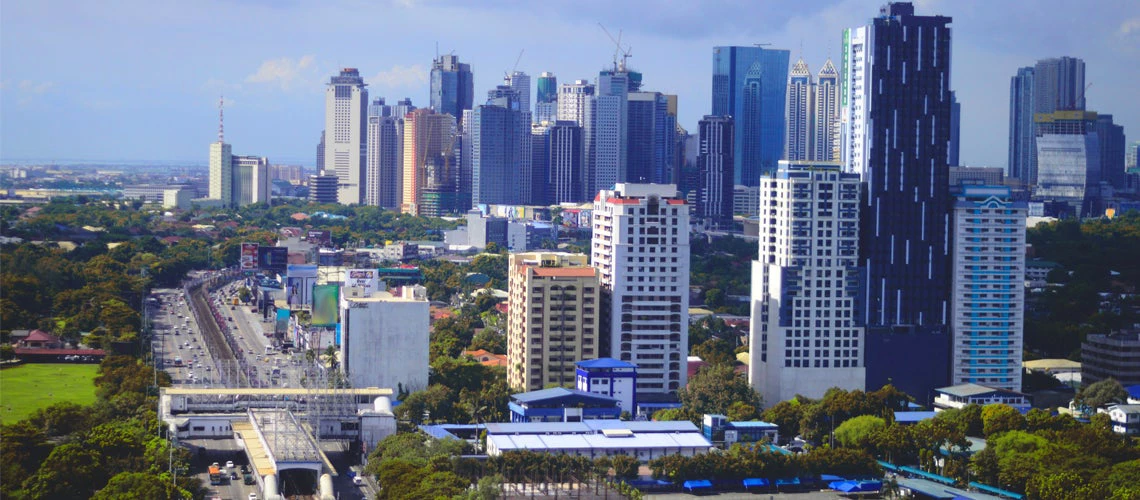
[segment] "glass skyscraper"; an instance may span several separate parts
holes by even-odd
[[[440,56],[434,60],[430,77],[430,107],[440,114],[449,114],[455,117],[461,117],[463,111],[472,109],[473,101],[473,74],[469,64],[459,62],[458,56],[450,54]]]
[[[734,153],[734,183],[756,187],[762,174],[775,172],[783,154],[785,129],[785,104],[790,54],[788,50],[766,49],[759,47],[726,46],[713,48],[712,115],[733,117],[735,122]]]

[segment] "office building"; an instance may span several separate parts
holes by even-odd
[[[1098,113],[1085,111],[1056,111],[1052,113],[1039,113],[1035,115],[1037,158],[1037,183],[1033,199],[1046,202],[1046,215],[1058,217],[1087,217],[1094,216],[1102,211],[1100,195],[1101,165],[1100,140],[1097,133]]]
[[[752,266],[752,293],[749,380],[769,404],[791,399],[797,394],[820,399],[829,388],[838,387],[847,390],[863,390],[865,377],[864,350],[864,331],[858,319],[863,282],[858,260],[861,183],[858,174],[841,172],[838,163],[781,162],[781,168],[774,174],[760,179],[759,254]]]
[[[728,46],[713,48],[712,115],[733,117],[735,121],[734,154],[734,184],[757,186],[762,174],[774,172],[784,151],[786,86],[788,81],[789,51],[757,47]]]
[[[270,181],[279,180],[284,181],[294,185],[298,185],[302,183],[306,177],[304,174],[305,170],[302,165],[292,165],[270,164],[269,169]]]
[[[552,197],[548,189],[550,162],[550,133],[551,123],[536,122],[531,124],[531,203],[535,205],[550,205],[548,200]]]
[[[574,122],[558,120],[546,128],[545,192],[546,196],[542,204],[549,205],[565,203],[582,203],[588,199],[584,184],[586,160],[583,147],[584,137],[583,129]]]
[[[534,123],[553,122],[558,119],[558,87],[557,78],[553,73],[547,72],[542,72],[537,80],[536,89],[536,98],[534,114]]]
[[[341,368],[352,387],[382,387],[411,392],[426,389],[428,384],[429,346],[429,306],[424,288],[416,286],[406,287],[390,291],[370,291],[364,288],[345,286],[340,301],[340,312],[342,335],[340,350]]]
[[[699,123],[700,148],[697,157],[697,167],[699,171],[699,189],[694,216],[709,228],[732,230],[734,213],[733,156],[734,122],[732,117],[718,116],[705,116]]]
[[[402,177],[404,118],[405,113],[400,113],[402,106],[387,106],[383,97],[374,100],[369,109],[367,136],[366,177],[365,204],[390,209],[399,209]]]
[[[326,131],[322,130],[320,140],[317,146],[316,157],[315,170],[319,172],[323,171],[324,167],[325,139],[325,132]]]
[[[1034,70],[1034,108],[1036,113],[1050,113],[1061,110],[1065,111],[1080,110],[1086,110],[1085,97],[1085,63],[1081,58],[1066,57],[1052,58],[1037,61]]]
[[[787,87],[786,110],[786,134],[784,158],[793,161],[799,161],[808,160],[808,153],[811,136],[812,113],[814,101],[812,97],[812,76],[807,64],[800,58],[791,68]]]
[[[847,110],[846,171],[859,174],[865,185],[859,252],[867,287],[860,310],[866,329],[866,387],[876,389],[889,382],[925,402],[933,388],[945,385],[949,375],[949,314],[950,260],[948,239],[950,199],[946,185],[951,116],[951,18],[943,16],[918,16],[910,2],[888,3],[869,24],[845,31],[847,70]]]
[[[593,141],[591,145],[593,152],[589,178],[590,186],[588,192],[593,193],[603,189],[610,189],[615,183],[628,181],[627,163],[628,157],[628,103],[630,80],[630,74],[623,67],[603,71],[599,73],[594,109]]]
[[[524,72],[519,71],[515,71],[505,76],[504,80],[504,84],[512,89],[517,96],[519,110],[527,113],[531,113],[531,96],[530,85],[531,79],[529,75]]]
[[[1036,154],[1034,124],[1033,120],[1034,110],[1033,92],[1034,88],[1034,67],[1024,67],[1018,69],[1017,74],[1011,77],[1010,90],[1009,148],[1006,176],[1020,180],[1022,185],[1029,185],[1035,177],[1035,162]]]
[[[787,85],[785,159],[792,161],[839,161],[839,84],[838,73],[829,58],[818,74],[818,80],[813,80],[807,64],[801,59],[792,67]]]
[[[508,384],[516,390],[533,391],[552,385],[573,387],[576,379],[575,362],[598,357],[601,349],[601,332],[602,302],[598,271],[590,266],[587,255],[549,252],[515,253],[509,256],[509,288],[507,332]]]
[[[1012,200],[1010,188],[1004,186],[962,185],[956,188],[957,196],[953,210],[951,243],[953,261],[951,314],[953,335],[951,373],[951,384],[971,383],[1016,391],[1021,389],[1024,318],[1025,262],[1027,202]]]
[[[416,109],[404,116],[401,212],[416,215],[425,215],[429,212],[451,213],[464,210],[468,207],[457,206],[453,200],[450,207],[446,206],[448,193],[458,193],[458,176],[453,147],[457,131],[454,116],[446,114],[440,114],[430,109]]]
[[[327,204],[337,202],[337,188],[338,178],[334,175],[327,175],[322,173],[309,176],[309,199],[310,203]]]
[[[324,164],[318,167],[338,177],[338,204],[360,204],[363,200],[367,143],[366,138],[367,123],[368,93],[364,82],[356,68],[344,68],[338,76],[332,76],[326,88],[325,105],[325,141]]]
[[[1081,347],[1081,382],[1086,385],[1111,378],[1115,379],[1126,387],[1140,384],[1140,330],[1126,330],[1107,334],[1096,334],[1087,336]]]
[[[592,266],[598,268],[610,311],[608,324],[610,356],[638,366],[637,392],[641,395],[674,393],[687,383],[689,280],[689,207],[673,185],[617,183],[614,188],[599,191],[593,206]]]
[[[254,156],[240,155],[231,155],[232,164],[231,171],[233,178],[231,184],[232,188],[231,197],[227,206],[239,207],[257,203],[271,204],[271,182],[269,178],[269,167],[267,158]]]
[[[580,361],[576,365],[576,386],[580,390],[617,399],[619,407],[635,415],[637,371],[636,366],[630,363],[611,358],[599,358]]]
[[[456,117],[461,117],[464,110],[471,110],[474,102],[473,75],[469,64],[459,62],[459,57],[453,54],[440,55],[434,60],[430,76],[430,106],[437,114],[446,114]]]
[[[1033,67],[1020,68],[1011,80],[1010,103],[1010,131],[1009,176],[1019,178],[1024,185],[1033,186],[1038,184],[1038,177],[1035,114],[1052,114],[1057,111],[1081,111],[1085,109],[1085,63],[1079,58],[1062,57],[1039,60]]]
[[[951,101],[950,126],[950,137],[948,145],[947,158],[947,165],[954,166],[960,166],[960,133],[961,111],[961,106],[956,97],[956,92],[951,91],[950,96]]]
[[[587,198],[594,195],[597,191],[592,189],[593,183],[591,179],[594,154],[594,138],[593,134],[596,103],[594,99],[597,87],[585,80],[576,80],[573,84],[560,84],[557,104],[558,108],[557,121],[572,121],[576,123],[582,128],[583,166],[584,173],[582,191]]]
[[[1123,127],[1113,123],[1113,114],[1098,114],[1096,124],[1101,170],[1101,181],[1118,190],[1126,188],[1127,182],[1125,167],[1125,157],[1126,141]]]
[[[531,132],[531,120],[529,112],[520,111],[520,96],[509,87],[501,86],[488,92],[487,104],[475,107],[467,132],[471,142],[472,204],[530,204],[532,200],[533,178]]]

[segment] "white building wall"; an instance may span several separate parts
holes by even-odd
[[[612,357],[635,364],[638,368],[637,392],[642,393],[671,393],[687,384],[689,281],[689,207],[678,195],[675,185],[618,183],[614,189],[600,191],[593,207],[592,264],[601,271],[601,284],[610,291],[610,344]]]
[[[358,204],[363,202],[366,142],[365,140],[368,97],[368,93],[362,81],[361,84],[331,83],[326,86],[325,119],[325,163],[322,167],[327,173],[338,177],[337,201],[341,204]],[[339,98],[337,91],[338,87],[348,88],[347,93],[342,90]]]
[[[210,143],[209,166],[209,198],[220,200],[228,206],[232,197],[232,150],[231,145],[221,142]]]
[[[395,297],[385,292],[376,292],[373,297],[361,298],[341,297],[341,311],[343,335],[341,350],[342,368],[353,387],[372,387],[413,390],[425,389],[428,385],[429,343],[429,305],[426,300]]]

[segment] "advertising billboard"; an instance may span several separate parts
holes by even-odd
[[[330,231],[324,230],[308,230],[306,234],[306,240],[311,243],[326,246],[331,244],[331,235]]]
[[[311,326],[324,327],[330,327],[337,324],[339,297],[339,286],[335,284],[326,284],[324,285],[314,285],[312,293],[313,305],[311,319],[312,318]]]
[[[257,250],[257,266],[260,270],[278,273],[282,273],[286,271],[288,263],[288,247],[259,247]]]
[[[275,326],[275,334],[282,337],[288,328],[290,317],[290,311],[287,309],[276,309]]]
[[[255,243],[242,243],[240,249],[240,258],[239,260],[240,268],[243,272],[250,273],[254,272],[257,269],[259,244]]]
[[[346,287],[359,289],[361,297],[370,297],[378,288],[378,273],[376,269],[348,269],[345,284]]]
[[[318,266],[314,264],[290,264],[286,266],[286,276],[292,278],[316,278],[318,275]]]

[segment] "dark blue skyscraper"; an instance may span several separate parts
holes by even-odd
[[[932,389],[945,384],[949,378],[949,285],[950,263],[948,226],[949,208],[947,150],[951,133],[951,17],[915,15],[912,3],[888,3],[868,25],[848,30],[844,38],[848,117],[847,170],[860,174],[865,184],[861,215],[860,261],[866,280],[858,320],[866,323],[866,388],[874,389],[891,382],[925,403]]]
[[[1017,74],[1011,78],[1010,89],[1009,150],[1006,176],[1019,179],[1024,184],[1029,184],[1031,179],[1035,179],[1035,158],[1036,154],[1034,124],[1033,120],[1034,108],[1033,92],[1034,88],[1034,67],[1024,67],[1018,69]]]
[[[472,109],[473,101],[473,74],[469,64],[460,63],[457,55],[450,54],[440,56],[433,61],[430,80],[430,105],[432,109],[441,114],[449,114],[456,117],[461,117],[463,111]]]
[[[775,171],[783,154],[785,127],[785,105],[790,51],[750,47],[731,46],[713,48],[712,115],[733,117],[735,125],[734,140],[735,183],[750,186],[757,186],[762,174]]]
[[[488,92],[488,99],[486,105],[477,106],[471,113],[468,133],[471,142],[472,204],[531,204],[533,187],[531,118],[529,112],[521,111],[518,93],[510,87],[501,85]]]

